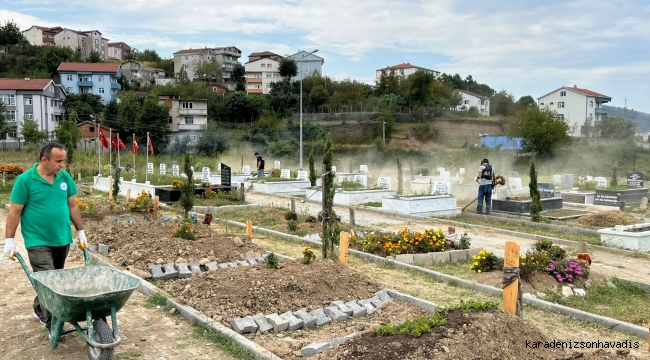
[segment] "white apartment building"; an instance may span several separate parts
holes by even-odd
[[[54,36],[64,28],[58,27],[43,27],[35,25],[26,30],[22,31],[22,34],[27,40],[31,45],[38,46],[55,46],[55,41]]]
[[[269,94],[271,89],[271,84],[281,80],[279,73],[279,64],[283,57],[277,54],[267,51],[249,54],[249,62],[245,63],[246,79],[246,91],[250,94]]]
[[[57,33],[54,37],[54,41],[57,46],[63,46],[71,48],[73,50],[80,49],[81,53],[82,59],[86,59],[90,55],[92,51],[99,53],[101,60],[108,60],[108,39],[102,37],[102,33],[97,30],[83,31],[77,31],[66,28]]]
[[[376,70],[376,80],[378,81],[384,71],[389,72],[394,70],[397,76],[407,77],[412,74],[419,70],[423,70],[428,72],[432,74],[436,77],[440,76],[441,73],[438,71],[425,68],[413,65],[409,63],[404,63]]]
[[[234,90],[236,85],[231,79],[232,70],[238,62],[241,55],[241,50],[233,46],[228,47],[224,47],[180,50],[174,54],[174,77],[177,77],[181,70],[185,71],[190,81],[202,75],[196,73],[196,67],[201,62],[209,62],[215,59],[222,65],[224,82],[226,86],[229,90]]]
[[[587,120],[591,120],[591,125],[598,125],[609,110],[602,107],[606,103],[611,102],[612,97],[586,89],[579,88],[575,85],[572,87],[562,87],[538,98],[538,103],[539,107],[545,107],[557,112],[558,115],[567,120],[571,128],[571,136],[577,137],[582,135],[582,127]]]
[[[9,132],[8,139],[16,139],[19,137],[24,121],[34,121],[39,125],[39,130],[51,132],[57,128],[64,113],[63,103],[66,97],[65,89],[61,85],[55,84],[51,79],[30,79],[0,78],[0,101],[4,104],[8,117]]]
[[[461,105],[456,107],[456,111],[468,110],[472,107],[476,107],[482,115],[489,116],[490,112],[490,98],[468,91],[462,90],[458,90],[462,96],[463,100]]]

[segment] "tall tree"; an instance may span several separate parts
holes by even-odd
[[[320,108],[320,106],[324,105],[328,102],[329,98],[329,94],[327,90],[321,85],[317,85],[319,86],[314,87],[309,94],[308,99],[308,103],[310,107],[316,110]]]
[[[511,116],[515,115],[516,110],[515,107],[514,97],[512,94],[508,94],[506,90],[502,90],[494,96],[491,100],[490,105],[490,109],[491,115]]]
[[[136,92],[128,91],[120,94],[120,101],[119,105],[118,116],[113,118],[105,117],[107,123],[121,133],[132,133],[135,129],[142,112],[142,100]]]
[[[329,132],[326,138],[323,161],[326,173],[323,180],[323,201],[325,201],[324,209],[321,214],[322,220],[323,237],[322,242],[322,255],[323,259],[334,256],[334,245],[337,236],[336,229],[338,229],[336,215],[333,210],[334,186],[334,173],[331,171],[333,163],[333,146],[331,134]]]
[[[521,109],[531,106],[537,106],[536,102],[532,96],[528,95],[520,97],[520,98],[517,102],[518,108]]]
[[[69,93],[64,101],[63,106],[69,114],[73,109],[77,115],[78,121],[82,122],[85,121],[91,121],[92,119],[89,115],[96,115],[103,112],[104,107],[101,96],[96,94],[85,93],[79,94]]]
[[[223,66],[214,57],[207,61],[201,61],[197,64],[194,72],[197,77],[216,82],[221,83],[223,82]]]
[[[0,45],[3,46],[23,45],[28,44],[26,40],[23,36],[21,31],[17,24],[12,20],[8,21],[5,21],[4,24],[0,25]]]
[[[289,57],[284,57],[279,63],[278,71],[281,77],[286,81],[294,77],[298,74],[298,67],[296,62],[293,58]]]
[[[424,106],[429,104],[432,98],[431,95],[431,86],[435,79],[433,74],[423,70],[419,70],[409,76],[410,87],[407,94],[407,99],[411,105],[417,105]]]
[[[70,61],[73,55],[73,52],[70,48],[61,46],[51,46],[53,47],[46,48],[38,64],[38,67],[48,72],[48,78],[58,78],[58,73],[57,69],[63,62]]]
[[[180,204],[184,211],[184,215],[187,220],[188,218],[188,212],[192,209],[194,205],[195,191],[195,186],[193,173],[192,168],[192,161],[190,153],[186,151],[184,162],[184,169],[187,179],[181,187],[181,193]]]
[[[116,100],[112,100],[107,102],[105,107],[103,113],[104,124],[108,125],[117,129],[120,127],[115,125],[119,120],[120,104]],[[127,133],[129,129],[121,129],[121,128],[117,131]],[[131,126],[130,130],[133,131],[133,126]]]
[[[620,139],[624,139],[634,135],[637,124],[631,120],[618,116],[616,117],[605,117],[602,121],[602,127],[601,136],[604,137]]]
[[[73,164],[73,154],[79,142],[81,134],[81,130],[76,127],[76,125],[79,121],[75,111],[71,110],[68,116],[63,118],[60,122],[59,125],[55,131],[55,135],[58,142],[65,146],[66,150],[66,161],[68,165]]]
[[[91,52],[86,60],[86,62],[95,63],[100,63],[102,60],[100,55],[98,51],[93,50]]]
[[[154,62],[157,63],[161,61],[161,59],[155,49],[145,49],[142,53],[138,54],[137,60],[142,61]]]
[[[383,69],[379,79],[376,84],[375,94],[379,96],[391,94],[400,95],[404,95],[400,93],[400,86],[399,88],[400,78],[396,74],[394,69],[389,70]]]
[[[35,121],[31,120],[24,119],[22,127],[21,132],[20,132],[24,139],[26,143],[30,143],[35,145],[44,140],[48,138],[48,134],[47,131],[40,131],[38,125]]]
[[[231,80],[236,83],[236,91],[246,91],[246,75],[245,67],[241,63],[237,63],[234,67],[231,73]]]
[[[569,137],[570,127],[565,119],[557,115],[554,111],[544,108],[541,109],[535,106],[526,108],[517,114],[516,118],[510,120],[507,124],[506,132],[509,138],[522,138],[521,144],[524,151],[539,154],[552,155],[553,151],[563,144],[569,141]]]
[[[136,131],[135,131],[137,138],[142,139],[146,138],[147,131],[149,132],[152,143],[157,152],[160,153],[166,148],[169,143],[169,136],[171,133],[168,120],[169,116],[169,109],[165,104],[159,105],[156,97],[150,95],[144,100],[136,125]]]
[[[9,131],[9,121],[7,113],[4,105],[1,100],[0,103],[0,140],[2,140],[6,139],[6,137]]]
[[[209,121],[206,129],[201,135],[197,144],[197,150],[199,154],[209,157],[214,157],[227,151],[230,149],[229,141],[214,121]]]
[[[124,53],[124,60],[127,61],[134,61],[138,60],[141,54],[139,50],[136,48],[129,48],[131,49],[127,49]]]
[[[533,157],[531,162],[529,176],[530,176],[529,191],[532,201],[530,213],[531,215],[531,220],[535,222],[540,222],[541,218],[542,205],[539,192],[537,180],[537,174],[535,164],[535,158]]]

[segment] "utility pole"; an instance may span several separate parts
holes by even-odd
[[[383,144],[384,148],[386,146],[385,139],[385,126],[386,122],[385,119],[382,119],[383,136]]]

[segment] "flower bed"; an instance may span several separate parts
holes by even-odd
[[[396,256],[402,254],[420,254],[432,252],[443,252],[447,247],[447,242],[445,233],[441,230],[436,230],[430,229],[423,232],[410,232],[407,228],[397,233],[371,233],[364,236],[363,238],[356,235],[351,237],[350,242],[350,247],[354,249],[373,254],[383,256]]]

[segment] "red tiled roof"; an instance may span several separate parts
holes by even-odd
[[[459,90],[459,92],[465,93],[469,95],[475,96],[475,97],[487,99],[489,97],[486,97],[482,95],[472,92],[464,90]]]
[[[159,72],[165,72],[165,70],[160,68],[153,68],[154,71]]]
[[[248,56],[250,57],[265,56],[281,56],[272,52],[268,51],[262,51],[264,52],[260,52],[252,53]]]
[[[116,72],[120,69],[120,64],[112,63],[99,63],[77,62],[64,62],[60,64],[57,70],[60,71],[71,71],[94,72]]]
[[[26,80],[23,78],[0,78],[0,90],[35,90],[39,91],[44,89],[52,80],[50,79],[34,79]]]
[[[564,87],[564,88],[573,90],[574,91],[584,94],[584,95],[598,97],[611,98],[611,97],[606,95],[589,90],[588,89],[578,88],[574,86],[575,87]]]
[[[416,68],[420,68],[417,66],[413,65],[409,63],[403,63],[396,65],[387,67],[387,68],[378,69],[379,72],[379,70],[390,69],[390,70],[397,69],[403,69]]]
[[[204,49],[190,49],[192,48],[188,49],[180,50],[174,53],[175,54],[192,53],[200,52],[200,51]]]

